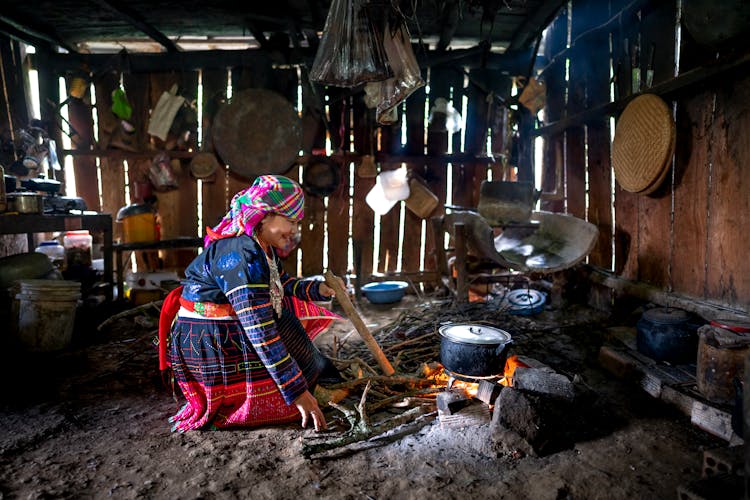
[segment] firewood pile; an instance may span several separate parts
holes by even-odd
[[[392,322],[371,332],[397,372],[387,377],[378,370],[374,356],[362,342],[352,339],[351,332],[340,339],[335,337],[328,354],[333,360],[347,381],[328,387],[332,389],[349,389],[350,395],[342,402],[329,405],[338,411],[331,432],[306,437],[303,446],[303,455],[308,458],[319,459],[336,458],[393,441],[417,431],[432,421],[438,414],[436,400],[438,394],[445,391],[448,378],[439,363],[440,351],[439,326],[448,323],[469,323],[500,327],[513,334],[515,351],[533,350],[540,353],[544,342],[539,334],[556,331],[589,322],[575,314],[563,317],[556,315],[528,317],[509,314],[502,301],[477,303],[459,303],[449,300],[432,299],[406,309]]]

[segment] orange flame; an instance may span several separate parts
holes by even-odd
[[[433,380],[433,387],[447,387],[450,377],[441,364],[436,363],[431,366],[426,364],[422,368],[422,373],[425,377]],[[454,379],[452,385],[452,389],[463,390],[469,398],[477,396],[479,384],[477,383],[470,382]]]
[[[516,368],[521,367],[529,367],[528,365],[519,360],[517,355],[513,355],[507,358],[504,369],[504,377],[498,382],[505,386],[512,386],[512,378]]]

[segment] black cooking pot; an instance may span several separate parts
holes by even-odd
[[[673,363],[689,364],[696,362],[698,344],[697,329],[702,325],[691,315],[682,309],[665,307],[659,307],[646,310],[636,324],[637,332],[636,338],[638,351],[657,361],[665,361]]]
[[[512,343],[511,335],[502,330],[482,325],[470,324],[449,324],[438,328],[441,336],[440,356],[441,362],[445,369],[454,374],[475,377],[487,377],[495,375],[502,375],[509,347]]]

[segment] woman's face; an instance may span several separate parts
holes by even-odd
[[[298,243],[297,237],[299,233],[298,227],[299,221],[277,214],[268,214],[262,221],[257,236],[262,242],[279,249],[291,248]]]

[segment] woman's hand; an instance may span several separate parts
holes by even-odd
[[[322,282],[319,287],[319,293],[326,297],[330,297],[335,296],[335,292],[326,282]],[[344,281],[340,277],[336,277],[337,281],[341,284],[342,289],[346,290],[346,285]]]
[[[327,426],[322,410],[320,409],[316,399],[309,391],[306,391],[293,402],[302,416],[302,428],[306,427],[310,417],[312,417],[315,431],[325,430]]]

